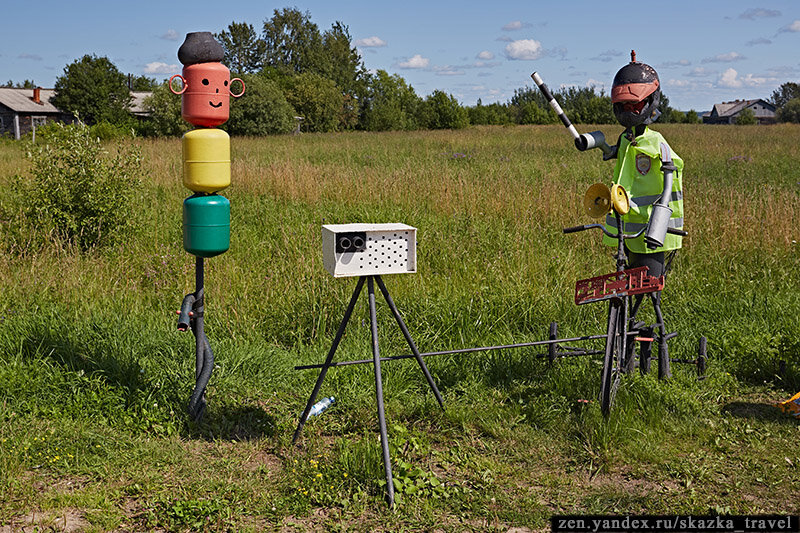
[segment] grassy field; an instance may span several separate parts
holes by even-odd
[[[605,328],[604,306],[574,306],[574,281],[612,270],[611,253],[595,234],[562,235],[560,228],[588,222],[581,209],[583,193],[592,182],[610,182],[611,166],[596,153],[578,154],[561,126],[471,128],[460,132],[348,133],[232,140],[232,242],[229,252],[206,262],[206,328],[217,359],[201,424],[190,423],[184,409],[195,380],[193,336],[176,331],[174,310],[193,287],[193,258],[181,249],[181,201],[190,193],[181,186],[180,140],[138,140],[146,170],[136,233],[115,248],[82,253],[65,246],[34,247],[0,238],[0,531],[41,528],[92,530],[336,530],[540,531],[554,513],[800,513],[800,424],[770,405],[800,390],[800,163],[797,126],[743,127],[657,126],[686,164],[684,183],[687,237],[663,296],[667,325],[681,334],[670,343],[673,357],[692,357],[701,334],[709,338],[709,377],[698,382],[692,368],[676,366],[671,382],[636,375],[624,378],[612,416],[604,421],[597,404],[601,368],[598,359],[563,360],[550,367],[531,349],[429,358],[427,362],[447,404],[442,413],[413,360],[384,363],[384,388],[398,498],[395,512],[386,510],[371,366],[332,368],[320,395],[337,397],[335,406],[307,424],[298,446],[290,446],[293,429],[318,374],[292,368],[323,361],[354,285],[353,279],[333,279],[322,268],[320,226],[325,223],[401,222],[418,227],[418,273],[384,278],[422,352],[544,339],[553,320],[563,335],[599,333]],[[13,214],[13,176],[29,173],[22,143],[0,143],[0,200]],[[368,310],[362,298],[336,359],[371,358]],[[409,351],[382,301],[378,302],[382,356]]]

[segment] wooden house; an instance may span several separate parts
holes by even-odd
[[[707,124],[735,124],[738,116],[745,109],[749,109],[753,111],[758,124],[771,124],[776,122],[776,107],[772,104],[762,99],[756,99],[752,100],[737,100],[715,104],[711,112],[703,115],[703,122]]]
[[[73,116],[58,109],[50,101],[55,93],[54,89],[35,88],[31,89],[0,87],[0,136],[11,136],[16,140],[33,131],[38,127],[52,121],[73,122]]]

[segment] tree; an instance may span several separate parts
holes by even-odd
[[[352,46],[352,40],[347,26],[337,20],[331,28],[322,35],[322,54],[318,73],[330,79],[347,94],[360,98],[364,97],[367,89],[366,69],[356,47]]]
[[[513,123],[508,106],[497,102],[487,105],[482,105],[480,98],[475,106],[467,108],[470,124],[475,125],[504,125]]]
[[[787,122],[800,123],[800,97],[798,97],[790,100],[778,109],[778,120],[782,122]]]
[[[303,125],[308,131],[317,132],[337,131],[339,124],[340,116],[344,102],[341,90],[330,80],[314,73],[303,73],[281,77],[280,81],[286,100],[304,120]]]
[[[430,129],[459,129],[464,128],[469,125],[469,121],[467,112],[452,95],[446,93],[440,90],[436,90],[426,98],[422,106],[422,118],[424,126]]]
[[[418,127],[417,116],[422,100],[400,75],[391,75],[381,68],[370,79],[367,96],[364,103],[361,124],[362,128],[369,131],[406,130],[412,130]]]
[[[127,79],[107,57],[98,57],[94,55],[85,55],[64,68],[64,74],[56,79],[53,104],[57,107],[75,114],[83,121],[90,125],[104,121],[117,125],[128,122],[131,118],[129,111],[131,98],[127,85]]]
[[[749,108],[745,108],[740,111],[735,120],[735,125],[753,125],[757,124],[757,120],[755,114],[753,110]]]
[[[664,123],[679,122],[678,116],[673,113],[673,108],[669,104],[669,99],[662,91],[660,98],[658,109],[661,114],[658,120],[658,122]]]
[[[285,8],[281,10],[275,9],[272,18],[264,22],[263,29],[263,39],[266,50],[264,58],[264,66],[270,66],[296,73],[311,72],[320,72],[319,66],[322,56],[323,39],[316,24],[312,23],[310,12],[301,13],[297,8]]]
[[[129,73],[128,78],[128,86],[131,91],[151,91],[155,89],[159,84],[155,78],[151,78],[143,75],[135,76]]]
[[[791,99],[800,98],[800,84],[792,82],[785,82],[778,89],[773,92],[769,101],[778,108],[780,108],[787,104]]]
[[[251,74],[242,76],[248,90],[230,106],[230,119],[223,127],[232,135],[248,135],[255,136],[286,133],[292,130],[295,124],[294,118],[295,110],[290,106],[277,84],[263,75]]]
[[[11,80],[8,80],[2,87],[14,88],[33,89],[37,86],[33,80],[26,79],[21,83],[19,82],[15,83]]]
[[[227,28],[214,36],[224,49],[224,58],[223,63],[233,72],[238,74],[259,72],[263,67],[267,46],[264,40],[258,37],[253,26],[247,23],[238,23],[234,21]]]
[[[690,109],[684,117],[683,122],[691,124],[698,124],[702,122],[701,118],[699,116],[695,110]]]
[[[150,119],[142,123],[140,132],[145,135],[166,136],[180,136],[193,127],[181,118],[181,97],[175,95],[169,90],[168,82],[164,82],[153,90],[152,94],[144,99],[143,106],[150,114]]]

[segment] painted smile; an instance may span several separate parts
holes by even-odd
[[[214,108],[218,108],[222,106],[222,102],[215,104],[213,102],[209,101],[210,106]]]

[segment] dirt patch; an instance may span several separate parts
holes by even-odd
[[[275,479],[279,474],[283,472],[283,463],[279,457],[271,453],[261,450],[255,450],[250,456],[243,461],[242,468],[250,472],[254,472],[260,470],[266,472],[269,479]]]
[[[0,527],[0,533],[26,533],[41,532],[43,527],[53,531],[69,533],[83,531],[90,525],[84,518],[85,513],[79,509],[68,508],[58,512],[33,512],[17,518],[12,519],[9,525]]]

